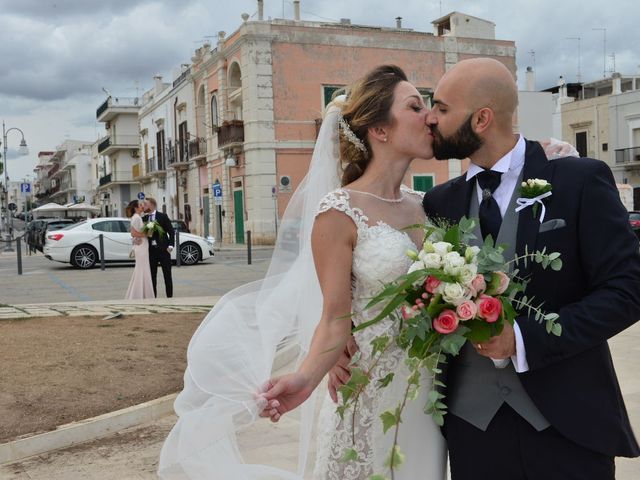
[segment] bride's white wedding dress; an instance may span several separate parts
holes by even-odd
[[[396,405],[404,390],[405,375],[400,350],[390,350],[374,373],[396,372],[396,379],[386,388],[378,391],[373,386],[364,393],[356,420],[356,448],[361,454],[358,462],[340,463],[339,459],[350,444],[350,418],[340,423],[334,403],[326,399],[319,416],[315,407],[315,398],[328,396],[322,386],[304,403],[275,426],[257,417],[265,402],[258,394],[272,374],[277,354],[297,352],[297,359],[288,363],[289,369],[296,369],[306,355],[322,312],[323,300],[311,250],[311,234],[314,221],[320,210],[335,208],[350,216],[357,226],[358,238],[353,257],[353,306],[356,324],[373,313],[362,311],[368,297],[385,283],[406,272],[410,263],[404,252],[421,241],[419,233],[413,239],[401,228],[425,221],[419,198],[404,188],[402,201],[414,201],[413,218],[398,218],[396,205],[340,189],[338,136],[339,96],[327,109],[317,140],[308,174],[294,193],[283,216],[274,252],[265,278],[231,291],[219,300],[194,334],[187,352],[188,365],[184,377],[184,388],[174,405],[179,418],[163,446],[158,471],[161,478],[175,480],[299,480],[308,479],[315,466],[315,479],[366,480],[373,472],[383,472],[382,466],[391,447],[391,431],[383,435],[379,414]],[[445,467],[443,438],[429,416],[421,412],[426,400],[422,398],[411,403],[405,411],[400,431],[400,444],[408,462],[397,471],[396,479],[443,480]],[[364,364],[370,359],[369,339],[389,325],[384,323],[356,334]],[[255,458],[256,443],[263,437],[251,435],[255,426],[264,426],[268,437],[269,453]],[[278,431],[284,428],[288,431],[285,440],[274,446]],[[297,245],[284,240],[284,232],[298,239]],[[314,437],[316,441],[316,459],[312,455]]]
[[[348,409],[342,420],[336,413],[336,406],[326,394],[318,422],[317,452],[314,478],[320,480],[364,480],[376,473],[388,473],[384,465],[393,445],[394,427],[384,435],[380,415],[387,410],[395,410],[407,385],[408,370],[404,364],[404,352],[395,346],[388,349],[372,371],[371,381],[360,396],[355,414]],[[339,188],[325,197],[320,204],[319,213],[334,209],[347,214],[357,226],[357,243],[353,252],[352,321],[356,326],[373,318],[379,312],[364,309],[370,299],[380,291],[383,283],[387,283],[406,273],[411,263],[405,251],[417,248],[409,234],[392,227],[381,219],[370,221],[366,210],[351,205],[351,198],[356,197],[358,203],[376,207],[375,202],[362,202],[362,195]],[[406,463],[395,472],[395,478],[402,480],[441,480],[445,478],[446,462],[445,444],[439,429],[428,415],[423,412],[429,380],[423,377],[420,397],[405,406],[399,431],[398,443],[402,452],[406,454]],[[395,327],[389,319],[353,334],[362,354],[358,366],[367,370],[372,362],[370,341],[375,337]],[[394,373],[394,380],[388,387],[380,389],[375,383],[390,373]],[[350,447],[358,451],[358,460],[346,462],[340,461]],[[422,196],[418,193],[403,188],[403,196]],[[371,212],[372,220],[381,215]],[[394,213],[391,205],[388,213]]]

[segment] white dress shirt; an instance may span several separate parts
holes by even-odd
[[[490,170],[502,172],[500,184],[494,192],[493,196],[499,207],[502,217],[505,215],[524,165],[526,146],[524,138],[520,136],[514,148],[499,160]],[[521,332],[516,321],[514,328],[516,343],[516,354],[511,357],[516,372],[521,373],[528,371],[529,367],[526,358],[526,352]],[[485,169],[475,164],[471,163],[466,175],[466,180],[470,181],[479,173]],[[505,361],[492,359],[497,368],[504,368],[508,363],[508,359]],[[482,200],[482,190],[476,183],[476,191],[479,205]]]

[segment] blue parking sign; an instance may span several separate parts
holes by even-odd
[[[212,188],[214,199],[214,204],[218,205],[222,205],[222,188],[220,183],[214,183],[213,185],[212,183]]]
[[[21,193],[24,194],[30,194],[31,192],[31,184],[29,183],[21,183]]]

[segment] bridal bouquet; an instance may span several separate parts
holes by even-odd
[[[407,401],[417,398],[420,387],[421,371],[427,370],[433,379],[424,412],[432,415],[436,424],[442,426],[447,408],[443,395],[437,388],[446,386],[435,376],[441,373],[440,365],[445,363],[448,355],[457,356],[465,342],[482,343],[501,333],[506,321],[512,325],[519,312],[526,312],[540,323],[544,322],[548,333],[559,336],[561,331],[557,313],[546,313],[525,294],[526,281],[518,277],[517,265],[534,262],[557,271],[563,266],[559,253],[530,252],[507,262],[503,256],[504,246],[495,246],[489,237],[482,247],[469,246],[476,223],[474,219],[463,218],[457,225],[426,225],[425,230],[425,242],[420,252],[408,251],[407,255],[414,261],[406,274],[385,285],[384,289],[369,302],[367,308],[381,308],[380,312],[371,320],[356,327],[354,331],[365,329],[387,318],[397,321],[397,328],[372,340],[373,360],[394,343],[405,351],[405,361],[410,373],[405,394],[394,411],[384,412],[381,417],[385,434],[390,428],[399,428],[403,408]],[[337,408],[341,417],[350,405],[356,408],[359,394],[371,381],[376,381],[378,388],[384,388],[393,381],[393,372],[382,379],[372,379],[369,372],[357,367],[357,354],[352,361],[352,377],[341,389],[343,404]],[[395,443],[386,464],[392,471],[402,463],[404,457]],[[345,455],[345,461],[354,456],[355,450],[349,450]]]
[[[147,222],[143,225],[142,229],[142,233],[145,233],[148,237],[152,237],[156,233],[162,237],[165,233],[165,232],[161,225],[155,220]]]

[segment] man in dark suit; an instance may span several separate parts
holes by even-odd
[[[157,211],[157,203],[154,198],[148,197],[145,200],[145,210],[146,214],[143,218],[144,222],[157,221],[164,231],[164,235],[160,235],[156,232],[149,240],[149,254],[150,266],[154,293],[157,298],[157,273],[158,263],[160,263],[163,274],[167,298],[173,297],[173,286],[171,272],[172,261],[171,260],[171,253],[174,248],[174,230],[170,221],[166,214]]]
[[[487,58],[462,61],[444,74],[434,94],[434,108],[428,119],[434,135],[434,153],[438,159],[471,158],[469,172],[431,190],[423,199],[426,216],[458,222],[463,215],[479,217],[482,237],[490,234],[501,243],[512,243],[511,252],[520,255],[547,247],[547,252],[560,252],[564,267],[558,272],[543,269],[537,264],[520,265],[520,275],[530,279],[526,294],[544,303],[544,311],[558,313],[562,336],[548,335],[544,326],[525,316],[517,317],[515,327],[506,326],[501,335],[481,345],[465,345],[460,356],[450,360],[445,376],[448,410],[443,431],[448,443],[453,480],[497,480],[552,479],[611,480],[615,478],[614,456],[640,456],[640,449],[632,431],[616,377],[607,340],[640,319],[640,259],[638,243],[629,225],[610,170],[601,160],[570,157],[548,161],[540,145],[512,134],[512,119],[517,103],[517,90],[512,74],[500,63]],[[546,180],[553,186],[552,195],[544,199],[544,220],[540,203],[535,218],[531,206],[515,213],[520,182],[535,178]]]

